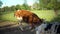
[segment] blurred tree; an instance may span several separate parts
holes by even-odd
[[[58,0],[39,0],[40,8],[42,9],[46,8],[49,9],[53,9],[54,10],[56,15],[57,15],[57,10],[59,10],[60,8],[60,1]]]
[[[16,9],[16,7],[15,6],[11,6],[10,9],[11,11],[15,11]]]
[[[23,9],[27,10],[31,9],[30,8],[27,3],[27,0],[24,0],[23,8],[24,7]]]
[[[3,3],[2,2],[1,0],[0,2],[0,7],[1,7]]]
[[[0,8],[0,12],[3,12],[5,10],[2,8]]]
[[[0,13],[2,10],[2,8],[0,8]]]
[[[4,6],[6,7],[3,7],[4,12],[5,11],[9,11],[9,7],[8,6]]]
[[[15,9],[17,9],[15,10],[21,9],[20,5],[18,5],[20,4],[16,5]]]
[[[35,2],[32,7],[33,9],[37,9],[38,11],[39,7],[39,3],[37,2]]]
[[[47,4],[48,4],[47,0],[39,0],[39,5],[41,10],[42,9],[46,8]]]

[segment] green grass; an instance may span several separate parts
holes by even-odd
[[[1,16],[0,14],[1,19],[0,17],[0,20],[7,21],[17,21],[15,17],[14,16],[14,12],[3,12]]]
[[[55,14],[53,10],[42,10],[38,11],[36,10],[32,12],[36,14],[39,16],[39,17],[45,19],[47,21],[51,21],[55,16]]]
[[[47,21],[51,21],[55,16],[55,14],[53,10],[32,10],[34,11],[30,11],[38,15],[40,19],[41,18],[42,18],[46,20]],[[14,12],[5,12],[5,15],[4,12],[0,14],[3,14],[1,15],[0,16],[0,20],[11,21],[17,21],[17,20],[14,16]]]

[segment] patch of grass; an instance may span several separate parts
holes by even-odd
[[[45,19],[47,21],[51,21],[55,16],[55,14],[53,10],[34,10],[36,11],[31,11],[36,14],[41,18]]]
[[[7,12],[3,12],[2,15],[0,15],[0,20],[3,20],[3,21],[17,21],[16,18],[14,17],[14,12],[9,12],[7,13]],[[6,14],[5,14],[6,13]]]

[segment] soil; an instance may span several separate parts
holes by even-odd
[[[31,30],[29,30],[21,31],[18,25],[19,24],[7,24],[9,25],[5,24],[4,25],[0,25],[0,34],[35,34],[35,31],[31,32]]]

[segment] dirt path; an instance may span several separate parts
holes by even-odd
[[[22,31],[18,28],[20,27],[12,27],[14,28],[10,28],[0,29],[0,34],[35,34],[35,32],[27,31],[29,30],[25,31]]]
[[[9,22],[11,23],[7,22],[2,22],[4,23],[0,23],[0,34],[35,34],[35,32],[31,32],[30,30],[25,31],[21,31],[20,28],[19,28],[17,23],[15,23]]]

